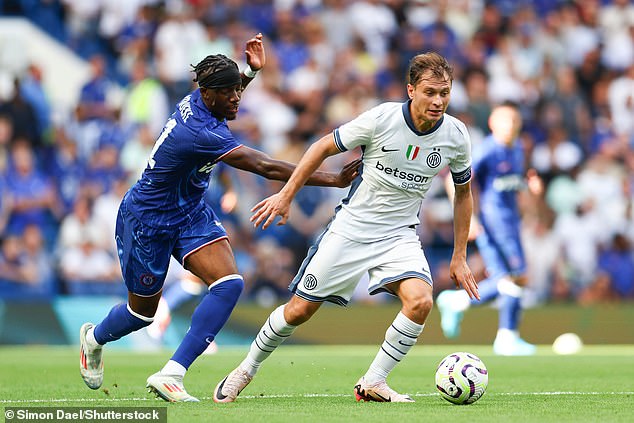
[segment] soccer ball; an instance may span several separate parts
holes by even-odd
[[[436,385],[441,397],[452,403],[462,405],[470,404],[478,400],[485,392],[488,385],[488,372],[485,365],[476,355],[466,352],[455,352],[445,357],[438,366],[435,377]]]
[[[581,339],[577,334],[571,333],[564,333],[556,338],[552,346],[553,351],[557,354],[562,355],[569,355],[578,353],[583,347],[583,343]]]

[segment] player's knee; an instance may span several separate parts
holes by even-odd
[[[403,305],[410,310],[411,314],[419,317],[424,319],[428,315],[431,310],[433,306],[433,298],[430,292],[424,292],[417,295],[413,296],[407,299],[407,302]]]
[[[135,316],[139,316],[140,319],[153,319],[156,313],[161,295],[160,293],[152,297],[142,297],[135,295],[129,295],[128,300],[128,308],[131,313]]]
[[[296,326],[304,323],[310,319],[319,307],[320,303],[313,303],[303,302],[291,301],[287,303],[284,309],[284,316],[285,320],[288,324]]]
[[[521,287],[525,287],[527,285],[528,279],[526,275],[522,274],[523,275],[518,275],[511,278],[512,281],[517,285]]]

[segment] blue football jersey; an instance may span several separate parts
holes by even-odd
[[[520,219],[516,195],[518,191],[525,187],[524,176],[525,172],[523,151],[518,142],[509,147],[496,142],[490,134],[474,150],[472,166],[475,180],[480,192],[479,202],[481,219],[491,224],[503,223],[511,225],[518,225]]]
[[[155,143],[146,167],[141,177],[130,190],[125,200],[129,211],[147,225],[160,228],[179,226],[188,221],[205,207],[203,196],[209,184],[210,174],[217,162],[225,155],[242,145],[232,135],[225,119],[219,120],[212,115],[203,102],[198,89],[179,102]]]

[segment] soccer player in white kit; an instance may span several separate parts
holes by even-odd
[[[232,402],[250,382],[264,360],[301,324],[307,321],[325,301],[346,305],[362,275],[369,272],[369,293],[387,292],[401,299],[402,308],[387,330],[384,342],[365,375],[361,377],[353,389],[357,400],[385,402],[412,402],[411,397],[396,392],[387,385],[386,378],[416,342],[433,305],[431,273],[415,229],[422,201],[435,175],[448,165],[455,185],[454,210],[454,248],[450,266],[451,278],[473,298],[479,298],[476,282],[466,260],[466,248],[473,203],[470,186],[471,172],[470,140],[465,124],[445,113],[450,97],[452,70],[446,59],[434,52],[416,55],[409,65],[407,90],[409,99],[406,103],[387,102],[369,110],[320,139],[308,149],[287,183],[279,192],[255,205],[251,219],[256,226],[268,227],[280,215],[279,225],[287,222],[291,201],[310,175],[329,156],[361,146],[363,166],[348,195],[337,208],[335,216],[325,231],[310,249],[297,275],[289,287],[294,294],[290,301],[273,311],[251,345],[248,355],[241,364],[216,386],[213,397],[215,402]]]

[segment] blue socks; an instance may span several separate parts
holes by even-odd
[[[498,278],[488,277],[490,278],[485,279],[478,283],[478,291],[480,295],[480,301],[475,299],[471,299],[471,305],[479,305],[495,299],[499,295],[498,286]]]
[[[220,279],[210,286],[209,291],[204,297],[192,315],[192,320],[190,328],[171,359],[187,369],[198,356],[202,354],[226,322],[236,304],[244,286],[243,278],[239,275],[233,274]]]
[[[492,300],[499,297],[498,309],[499,307],[499,329],[505,329],[516,330],[519,325],[521,310],[521,304],[522,288],[513,282],[506,278],[499,279],[495,278],[487,278],[478,284],[481,301],[471,300],[471,305],[481,304]]]
[[[108,315],[94,329],[94,336],[96,341],[102,345],[117,340],[130,333],[138,330],[151,324],[153,319],[141,315],[132,311],[126,303],[122,303],[113,307]]]
[[[501,329],[517,330],[521,311],[521,306],[520,302],[521,298],[501,293],[499,303],[499,322],[498,327]]]

